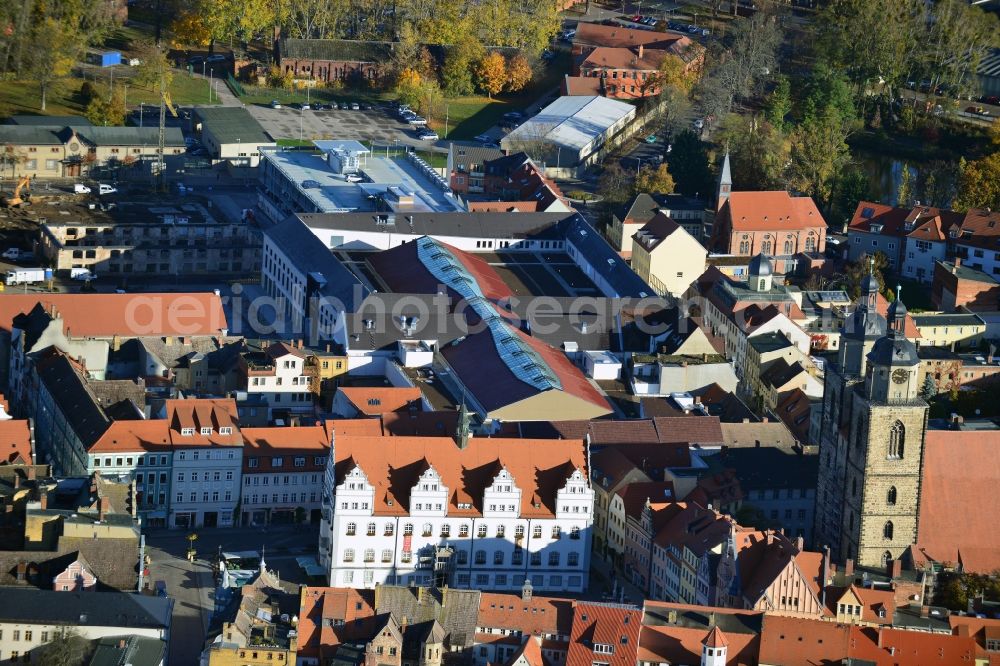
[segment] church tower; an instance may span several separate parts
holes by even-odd
[[[890,559],[896,559],[915,541],[921,464],[928,406],[919,396],[919,360],[915,345],[905,336],[906,307],[898,297],[889,307],[883,334],[871,343],[871,339],[884,322],[863,301],[845,326],[838,368],[828,376],[824,406],[824,432],[820,447],[820,481],[817,496],[817,530],[823,543],[830,545],[835,559],[855,559],[860,566],[881,567]]]
[[[730,159],[728,151],[725,155],[719,178],[717,189],[717,197],[716,214],[720,211],[722,207],[728,200],[732,190],[732,181]]]

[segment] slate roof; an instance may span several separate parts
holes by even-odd
[[[207,128],[220,144],[230,144],[239,142],[250,144],[274,143],[274,139],[269,136],[261,125],[244,107],[195,107],[194,112],[201,120],[203,124],[203,131]]]
[[[279,59],[321,60],[355,62],[368,62],[381,63],[386,62],[392,57],[393,49],[393,42],[386,42],[336,39],[303,39],[281,38],[276,45],[279,55]]]
[[[0,621],[7,623],[61,625],[83,627],[110,627],[167,629],[170,624],[170,612],[173,602],[171,598],[131,594],[120,592],[60,592],[27,588],[3,588],[4,603],[0,605]]]
[[[580,214],[573,214],[561,220],[559,226],[560,235],[581,253],[597,275],[609,283],[614,292],[613,296],[638,298],[656,295],[655,291],[633,271],[603,237]]]
[[[95,648],[88,666],[121,666],[126,663],[135,666],[159,666],[163,659],[166,646],[163,640],[130,635],[104,637],[97,640]]]
[[[357,213],[300,213],[295,216],[308,228],[334,229],[381,232],[392,230],[418,236],[426,235],[438,237],[451,236],[478,238],[503,238],[518,239],[535,237],[546,233],[564,219],[574,217],[574,213],[558,212],[512,213],[498,212],[417,212],[396,214],[394,227],[379,223],[377,217],[386,213],[361,212]]]
[[[73,431],[86,448],[92,445],[110,427],[111,421],[102,408],[83,375],[65,355],[59,353],[38,363],[36,370],[40,383],[44,386],[68,422]]]
[[[289,217],[264,231],[266,237],[294,262],[296,268],[304,274],[319,273],[328,281],[321,295],[344,305],[348,312],[354,312],[369,291],[351,271],[335,258],[321,240],[312,233],[303,218],[314,220],[313,216],[302,215]],[[338,214],[339,218],[350,214]]]
[[[472,590],[448,589],[444,590],[413,588],[389,585],[380,585],[376,592],[376,612],[380,613],[391,612],[401,624],[405,623],[410,626],[435,621],[440,624],[451,647],[471,647],[474,641],[477,614],[480,606],[480,590]]]

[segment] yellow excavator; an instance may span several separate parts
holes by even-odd
[[[12,197],[9,198],[5,197],[3,202],[6,207],[12,208],[30,204],[29,197],[30,199],[31,180],[31,176],[22,176],[16,186]],[[28,189],[23,198],[21,195],[22,190]]]

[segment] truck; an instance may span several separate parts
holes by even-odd
[[[70,277],[73,280],[84,281],[96,279],[97,276],[88,269],[84,268],[71,268]]]
[[[51,269],[40,268],[18,268],[7,271],[5,281],[6,285],[11,286],[19,284],[32,284],[42,282],[51,277]]]

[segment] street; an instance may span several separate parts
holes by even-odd
[[[154,530],[146,532],[146,552],[149,557],[149,584],[154,588],[158,580],[165,582],[167,594],[175,599],[170,638],[168,666],[190,666],[197,663],[204,644],[214,602],[214,581],[212,569],[220,551],[260,551],[263,547],[267,569],[277,571],[282,580],[303,583],[307,582],[295,558],[314,555],[318,537],[316,529],[310,526],[290,525],[259,528],[205,529],[200,531],[194,544],[197,554],[194,564],[187,562],[188,532],[176,530]]]

